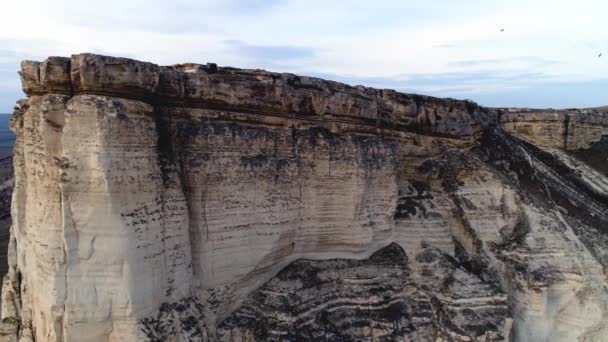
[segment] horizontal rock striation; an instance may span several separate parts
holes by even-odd
[[[428,130],[432,134],[459,137],[477,134],[482,125],[494,121],[492,116],[472,102],[460,101],[399,93],[392,90],[380,90],[359,86],[355,87],[316,78],[268,72],[261,70],[248,70],[218,67],[213,64],[187,64],[164,67],[129,59],[83,54],[70,58],[52,57],[43,63],[26,61],[22,66],[23,91],[29,95],[40,95],[49,93],[101,95],[140,100],[153,104],[200,108],[267,115],[311,121],[360,124],[374,127],[415,131]]]
[[[439,340],[478,340],[495,341],[504,339],[505,317],[509,316],[507,297],[502,292],[460,268],[457,261],[438,250],[428,247],[416,256],[423,272],[415,273],[408,267],[407,255],[399,245],[393,243],[363,260],[350,260],[337,259],[325,261],[299,260],[286,267],[273,279],[249,295],[245,303],[219,326],[219,338],[227,340],[260,340],[335,341],[394,340],[430,341]]]
[[[608,182],[605,144],[608,124],[606,110],[540,110],[483,108],[472,102],[405,94],[293,75],[196,64],[163,66],[121,58],[82,54],[68,58],[52,57],[43,62],[22,62],[22,86],[28,97],[13,115],[12,128],[17,137],[13,161],[15,170],[8,272],[2,285],[2,333],[18,341],[448,341],[601,341],[608,333],[608,297],[605,292],[608,261]]]
[[[599,141],[603,136],[608,135],[608,111],[604,109],[587,109],[551,110],[505,109],[507,110],[499,110],[500,124],[505,130],[532,143],[545,147],[555,147],[567,150],[576,150],[587,149]]]

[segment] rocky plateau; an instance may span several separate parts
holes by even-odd
[[[550,110],[481,107],[474,102],[407,94],[289,74],[197,64],[163,66],[122,58],[78,53],[70,58],[52,57],[43,62],[23,61],[21,76],[26,99],[19,101],[10,125],[17,137],[13,156],[14,180],[6,177],[0,191],[9,192],[14,183],[10,213],[1,210],[0,215],[12,218],[8,251],[8,272],[3,278],[0,341],[48,341],[91,342],[144,341],[501,341],[524,342],[561,341],[608,341],[608,108]]]

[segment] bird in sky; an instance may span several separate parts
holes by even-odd
[[[598,57],[599,59],[602,55],[602,53],[599,53]]]
[[[504,29],[501,29],[501,32],[504,32]]]

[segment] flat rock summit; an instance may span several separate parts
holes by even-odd
[[[414,95],[287,74],[196,64],[164,66],[122,58],[80,53],[69,58],[51,57],[43,62],[22,62],[21,79],[27,99],[19,101],[10,125],[16,135],[8,271],[3,280],[0,337],[2,341],[42,342],[189,341],[492,341],[535,342],[608,341],[608,108],[549,110],[482,107],[473,102]]]

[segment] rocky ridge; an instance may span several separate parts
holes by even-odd
[[[604,109],[543,110],[483,108],[472,102],[405,94],[295,75],[194,64],[163,66],[121,58],[84,54],[68,58],[52,57],[42,62],[23,62],[21,77],[28,99],[20,101],[11,126],[17,137],[14,156],[15,177],[8,273],[2,288],[2,334],[20,341],[540,341],[602,341],[608,334],[608,300],[605,269],[608,264],[608,187],[605,141],[608,130],[608,112]]]

